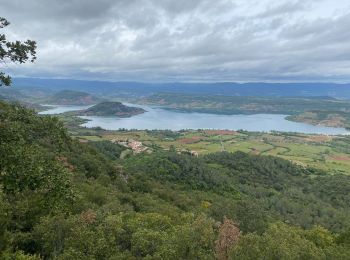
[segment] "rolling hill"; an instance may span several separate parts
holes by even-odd
[[[129,117],[147,112],[144,109],[136,107],[130,107],[125,105],[120,102],[103,102],[84,110],[79,111],[71,112],[78,115],[91,116],[110,116],[125,117]]]
[[[88,105],[95,104],[102,100],[88,93],[84,92],[69,90],[63,90],[56,93],[46,100],[49,104],[64,105]]]
[[[344,99],[350,99],[350,84],[324,83],[273,83],[255,82],[249,83],[221,82],[201,83],[203,82],[185,83],[180,82],[162,83],[126,82],[94,81],[83,80],[61,79],[20,78],[13,78],[13,87],[22,89],[41,88],[57,91],[67,89],[68,85],[70,90],[89,92],[87,93],[123,97],[128,97],[149,95],[160,92],[181,93],[238,96],[258,96],[281,97],[294,97],[327,96]]]
[[[156,148],[152,153],[142,153],[124,158],[119,157],[126,148],[107,141],[81,142],[71,137],[58,118],[49,116],[41,116],[20,106],[0,102],[0,174],[0,259],[194,259],[348,259],[350,242],[349,202],[350,177],[342,174],[328,174],[320,170],[294,164],[287,160],[271,156],[252,155],[241,152],[232,153],[222,152],[197,157]],[[235,237],[235,243],[220,247],[225,241]],[[217,258],[220,253],[226,258]]]

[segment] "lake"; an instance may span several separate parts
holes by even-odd
[[[51,107],[53,107],[48,110],[42,111],[37,114],[42,114],[51,115],[60,114],[65,112],[81,110],[89,108],[91,106],[84,106],[66,105],[52,105],[42,104],[42,106]]]
[[[343,128],[338,128],[319,126],[296,122],[289,121],[284,118],[288,115],[272,114],[236,115],[222,115],[202,113],[192,113],[167,110],[159,107],[154,107],[124,103],[127,105],[140,107],[146,110],[146,113],[134,116],[130,118],[107,117],[95,116],[81,116],[81,118],[91,120],[81,125],[89,128],[94,127],[100,127],[107,130],[117,130],[121,128],[145,130],[146,129],[152,130],[156,129],[160,130],[203,129],[218,129],[237,130],[241,129],[249,131],[270,132],[270,131],[293,132],[312,134],[324,134],[328,135],[349,134],[350,132]],[[57,114],[69,111],[74,111],[84,109],[90,106],[53,106],[51,110],[43,111],[39,114]]]

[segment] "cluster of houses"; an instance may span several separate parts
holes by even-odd
[[[179,154],[188,154],[195,157],[198,157],[198,152],[191,150],[182,149],[177,151]]]
[[[112,142],[114,143],[118,143],[118,144],[131,149],[135,154],[147,151],[149,148],[143,145],[142,142],[131,139],[123,139],[125,140],[117,139],[113,139]]]
[[[134,154],[136,154],[147,151],[147,152],[151,152],[151,149],[148,147],[143,145],[142,142],[131,139],[115,139],[111,140],[112,143],[116,143],[132,150]],[[182,154],[188,154],[192,156],[198,157],[198,153],[195,151],[193,151],[185,149],[179,149],[178,148],[177,153]]]

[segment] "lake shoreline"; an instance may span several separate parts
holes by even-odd
[[[82,119],[87,121],[79,126],[90,128],[99,127],[106,130],[132,129],[146,130],[167,130],[178,131],[187,129],[221,130],[225,129],[234,131],[243,130],[253,132],[285,132],[311,134],[334,135],[348,135],[350,132],[343,128],[336,128],[312,125],[299,122],[295,122],[287,120],[288,115],[276,114],[238,114],[230,115],[180,111],[175,111],[161,107],[148,106],[123,102],[123,104],[142,108],[148,112],[127,118],[122,118],[111,116],[78,116]],[[58,114],[74,111],[81,110],[83,106],[55,106],[52,110],[40,112],[40,114],[53,114],[53,109]]]

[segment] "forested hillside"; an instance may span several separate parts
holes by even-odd
[[[312,110],[337,111],[341,111],[346,112],[350,111],[350,102],[346,100],[340,100],[328,97],[269,97],[253,96],[247,97],[216,95],[194,95],[174,93],[160,93],[141,99],[139,102],[148,104],[164,106],[173,109],[177,109],[187,111],[205,112],[219,114],[246,114],[267,113],[294,114]]]
[[[259,82],[253,83],[217,82],[209,83],[203,82],[183,83],[185,82],[162,83],[128,82],[129,81],[120,82],[80,80],[58,79],[24,78],[13,78],[13,87],[23,89],[41,88],[47,90],[58,91],[67,89],[67,85],[72,90],[88,92],[94,94],[119,97],[132,97],[149,95],[162,92],[175,93],[206,95],[244,96],[282,97],[293,97],[298,96],[302,97],[323,96],[328,96],[345,99],[350,99],[350,91],[349,84],[323,83],[273,83]]]
[[[155,150],[152,154],[143,153],[120,159],[119,155],[125,148],[107,141],[82,143],[71,138],[61,122],[56,117],[38,116],[35,112],[19,106],[0,102],[0,259],[7,259],[242,259],[350,259],[350,176],[329,174],[319,170],[298,166],[286,160],[269,156],[250,155],[242,152],[230,153],[224,152],[195,157],[174,151]]]
[[[63,90],[56,93],[46,100],[46,102],[50,104],[65,105],[90,105],[95,104],[101,101],[100,99],[95,97],[90,94],[84,92],[68,90]]]
[[[74,115],[95,116],[109,116],[126,117],[130,117],[134,115],[142,114],[142,113],[146,112],[144,109],[136,107],[130,107],[125,105],[120,102],[104,102],[97,104],[84,110],[73,112],[70,113]]]

